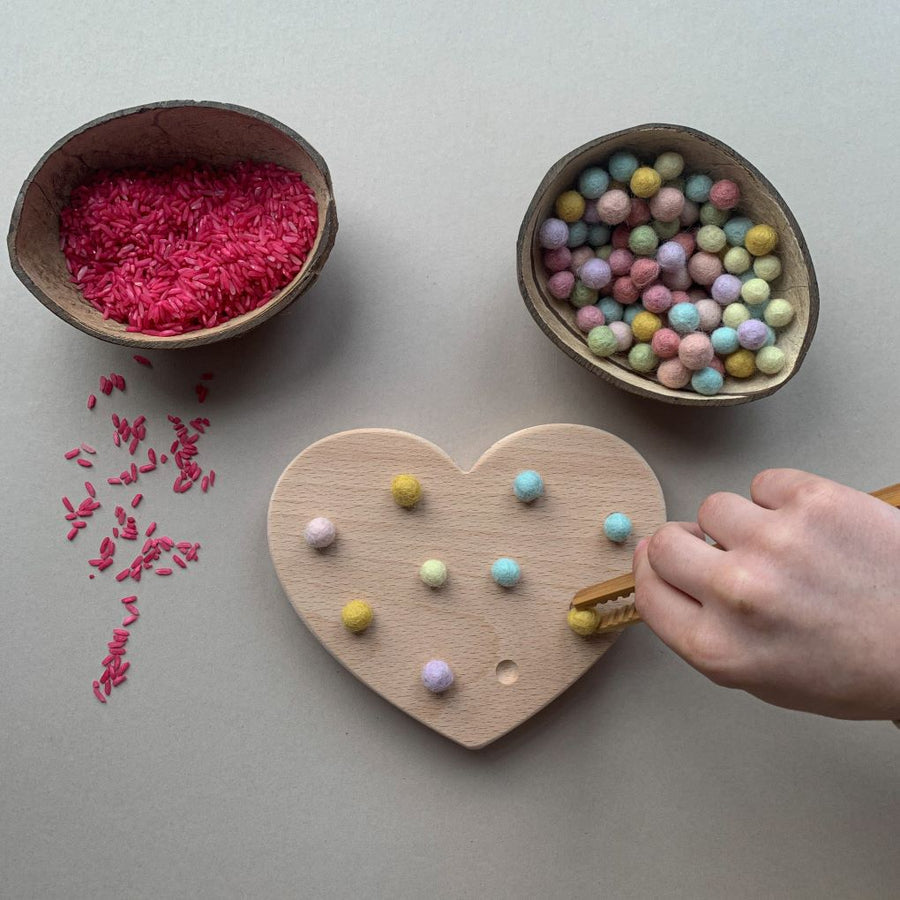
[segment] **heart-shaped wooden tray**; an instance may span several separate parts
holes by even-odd
[[[468,473],[460,470],[442,450],[418,436],[391,430],[363,429],[332,435],[306,448],[285,470],[273,491],[268,514],[268,544],[280,581],[295,610],[332,655],[381,696],[437,732],[470,749],[484,747],[535,714],[581,676],[611,645],[617,634],[585,640],[567,629],[566,608],[576,589],[628,571],[635,542],[665,522],[664,496],[652,471],[635,449],[609,433],[579,425],[544,425],[514,433],[492,446]],[[443,695],[430,694],[420,683],[421,666],[431,658],[447,660],[456,675],[455,685]],[[354,597],[366,600],[375,611],[374,623],[363,634],[352,634],[341,625],[340,608]],[[411,511],[395,505],[389,492],[392,477],[401,473],[414,474],[423,484],[423,498]],[[308,548],[302,536],[306,523],[315,516],[327,516],[337,525],[338,539],[325,551]],[[536,469],[545,480],[545,495],[530,505],[518,502],[511,487],[517,472]],[[602,533],[603,518],[615,510],[630,515],[635,535],[622,546],[609,542]],[[501,588],[490,578],[491,563],[500,556],[514,557],[522,567],[522,581],[512,589]],[[420,581],[418,569],[426,558],[443,559],[450,575],[442,589],[431,589]]]

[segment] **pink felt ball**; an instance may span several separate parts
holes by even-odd
[[[684,291],[688,289],[692,283],[691,277],[687,268],[672,270],[664,272],[662,278],[663,284],[671,290]]]
[[[617,348],[619,352],[627,351],[631,346],[633,342],[633,334],[630,326],[623,321],[610,322],[608,326],[615,336],[617,341]]]
[[[699,218],[699,207],[697,203],[686,199],[683,208],[679,217],[680,224],[684,227],[689,227],[695,224]]]
[[[629,274],[632,265],[634,261],[634,256],[629,250],[622,248],[613,250],[609,257],[608,262],[613,275],[617,277]]]
[[[590,332],[593,328],[601,326],[605,324],[605,317],[603,313],[597,306],[591,305],[578,309],[576,316],[576,324],[580,331],[584,333]]]
[[[725,375],[725,369],[721,359],[717,356],[714,356],[712,360],[709,364],[709,366],[717,370],[720,374]]]
[[[678,290],[673,290],[672,295],[673,305],[684,302],[692,302],[692,299],[689,294],[684,291]]]
[[[669,359],[677,356],[682,338],[673,330],[668,328],[661,328],[654,333],[651,340],[651,347],[654,353],[661,359]]]
[[[646,310],[656,314],[660,314],[666,312],[673,304],[673,296],[671,292],[665,285],[659,284],[653,284],[644,290],[642,296],[642,302]]]
[[[680,389],[686,386],[690,381],[692,375],[691,371],[684,366],[678,358],[664,360],[657,369],[657,378],[662,385],[671,389]]]
[[[610,282],[612,275],[610,267],[606,261],[596,257],[593,257],[585,262],[581,267],[578,274],[582,282],[589,288],[593,290],[598,290]]]
[[[613,284],[613,298],[624,305],[628,305],[636,302],[639,296],[639,290],[632,280],[629,276],[624,276],[617,279]]]
[[[696,248],[696,242],[694,236],[689,232],[684,231],[676,233],[673,237],[672,241],[681,245],[684,250],[686,258],[689,258],[694,252]]]
[[[704,332],[710,332],[717,328],[721,322],[722,312],[722,307],[714,300],[707,298],[701,298],[694,304],[700,316],[699,329]]]
[[[649,203],[650,212],[654,219],[663,222],[673,222],[678,219],[682,212],[685,204],[684,194],[675,187],[663,187],[652,197]]]
[[[599,212],[595,203],[587,203],[585,209],[582,219],[587,225],[599,224],[601,220],[600,219]]]
[[[692,255],[688,263],[688,272],[696,283],[705,286],[711,285],[723,271],[723,266],[721,260],[713,254],[704,251],[700,251]]]
[[[597,201],[596,205],[601,221],[607,224],[614,225],[624,222],[630,212],[631,202],[629,196],[624,190],[618,189],[607,190]]]
[[[712,184],[709,193],[709,202],[716,208],[720,210],[726,210],[734,208],[740,200],[741,194],[739,187],[736,183],[728,179],[722,179]]]
[[[702,333],[696,332],[686,335],[682,340],[678,349],[678,357],[685,367],[694,371],[707,367],[715,356],[713,348],[709,337]]]
[[[587,261],[596,258],[594,252],[589,246],[583,245],[571,251],[572,257],[570,268],[572,272],[578,275],[581,268]]]
[[[631,228],[648,223],[651,219],[651,212],[650,207],[646,200],[639,198],[632,198],[630,211],[624,222]]]
[[[656,281],[659,276],[660,268],[657,262],[651,259],[643,257],[635,260],[630,270],[630,276],[635,285],[640,289],[644,289]]]
[[[614,249],[623,249],[628,247],[630,233],[631,229],[625,224],[621,224],[614,228],[611,237],[611,243]]]
[[[723,273],[717,277],[712,284],[710,293],[712,298],[720,304],[724,306],[736,301],[740,298],[742,283],[739,278],[731,274]]]
[[[686,251],[678,241],[667,241],[658,248],[656,256],[657,261],[661,269],[666,270],[671,270],[684,268],[687,261]]]
[[[558,300],[564,300],[568,299],[572,292],[575,282],[575,277],[573,273],[569,271],[561,271],[554,274],[548,279],[547,286],[552,296]]]
[[[546,269],[551,272],[559,272],[565,270],[571,265],[572,259],[572,254],[568,247],[561,247],[556,249],[545,251],[543,259]]]

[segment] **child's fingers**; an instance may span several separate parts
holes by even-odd
[[[669,523],[658,530],[650,540],[647,549],[649,563],[658,576],[673,587],[702,603],[715,599],[712,586],[715,582],[715,576],[723,562],[725,555],[723,551],[708,544],[699,526],[692,523]]]
[[[771,511],[763,508],[747,499],[736,494],[723,492],[710,495],[701,505],[698,511],[698,523],[703,532],[708,535],[725,549],[732,549],[749,543],[770,525],[769,519],[772,515]]]
[[[772,510],[778,509],[790,502],[812,482],[819,480],[817,476],[795,469],[769,469],[758,473],[751,483],[750,492],[753,502],[762,507]]]

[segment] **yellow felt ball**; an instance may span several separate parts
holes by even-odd
[[[638,168],[633,174],[630,181],[630,187],[631,191],[635,196],[646,199],[652,197],[659,191],[662,181],[660,173],[651,167],[644,166]]]
[[[662,326],[662,320],[656,315],[647,311],[640,311],[634,318],[631,324],[633,335],[638,342],[645,343],[649,343],[654,335]]]
[[[394,477],[391,486],[391,491],[394,501],[400,506],[406,508],[413,508],[422,496],[422,488],[418,479],[411,475],[407,474],[402,474]]]
[[[370,626],[373,620],[373,612],[369,604],[364,601],[356,599],[349,602],[342,608],[341,615],[341,619],[344,626],[350,631],[354,633],[360,633]]]
[[[576,191],[571,190],[563,193],[556,199],[555,209],[557,217],[567,223],[573,223],[581,219],[585,211],[585,201],[583,196]]]
[[[738,378],[747,378],[753,375],[756,370],[755,354],[749,350],[745,349],[741,349],[725,357],[724,366],[727,373],[732,376]]]
[[[768,225],[761,224],[752,227],[747,232],[744,239],[744,245],[749,252],[754,256],[764,256],[770,254],[776,246],[778,241],[778,235],[774,228]]]
[[[569,610],[567,617],[567,621],[569,626],[572,631],[581,636],[587,637],[594,633],[599,621],[599,613],[592,608],[582,610],[574,609]]]

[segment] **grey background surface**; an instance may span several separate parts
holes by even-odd
[[[867,490],[898,480],[897,301],[893,204],[898,180],[898,7],[892,3],[389,3],[90,3],[5,4],[0,40],[3,123],[2,210],[8,216],[21,181],[47,147],[77,125],[114,109],[163,98],[219,99],[258,108],[297,129],[326,157],[333,175],[341,226],[334,253],[318,285],[288,314],[238,342],[155,358],[153,373],[134,365],[129,351],[91,340],[46,312],[1,266],[3,507],[0,648],[0,896],[13,898],[180,897],[896,897],[900,868],[900,733],[884,723],[844,723],[781,711],[706,682],[644,629],[631,630],[587,677],[535,719],[482,753],[462,751],[382,702],[332,660],[295,616],[276,580],[264,543],[266,503],[279,472],[307,444],[334,431],[373,424],[410,430],[437,442],[464,467],[511,430],[544,422],[578,422],[608,429],[635,445],[659,474],[673,519],[691,517],[708,491],[746,488],[755,471],[771,465],[802,466]],[[790,203],[808,238],[823,295],[819,331],[803,370],[781,393],[746,408],[694,411],[666,407],[619,393],[566,358],[536,328],[516,292],[514,239],[533,190],[553,161],[588,138],[646,121],[682,121],[721,137],[760,167]],[[116,370],[130,379],[118,411],[150,416],[152,442],[162,445],[165,413],[194,414],[197,375],[214,370],[203,455],[220,477],[214,492],[175,497],[159,478],[147,492],[145,514],[204,545],[197,569],[140,587],[142,615],[130,644],[133,678],[102,708],[89,692],[123,593],[109,577],[88,581],[86,561],[100,531],[67,545],[58,497],[78,492],[84,473],[61,459],[62,451],[84,439],[102,447],[96,476],[115,466],[104,413],[88,417],[83,400],[100,374]]]

